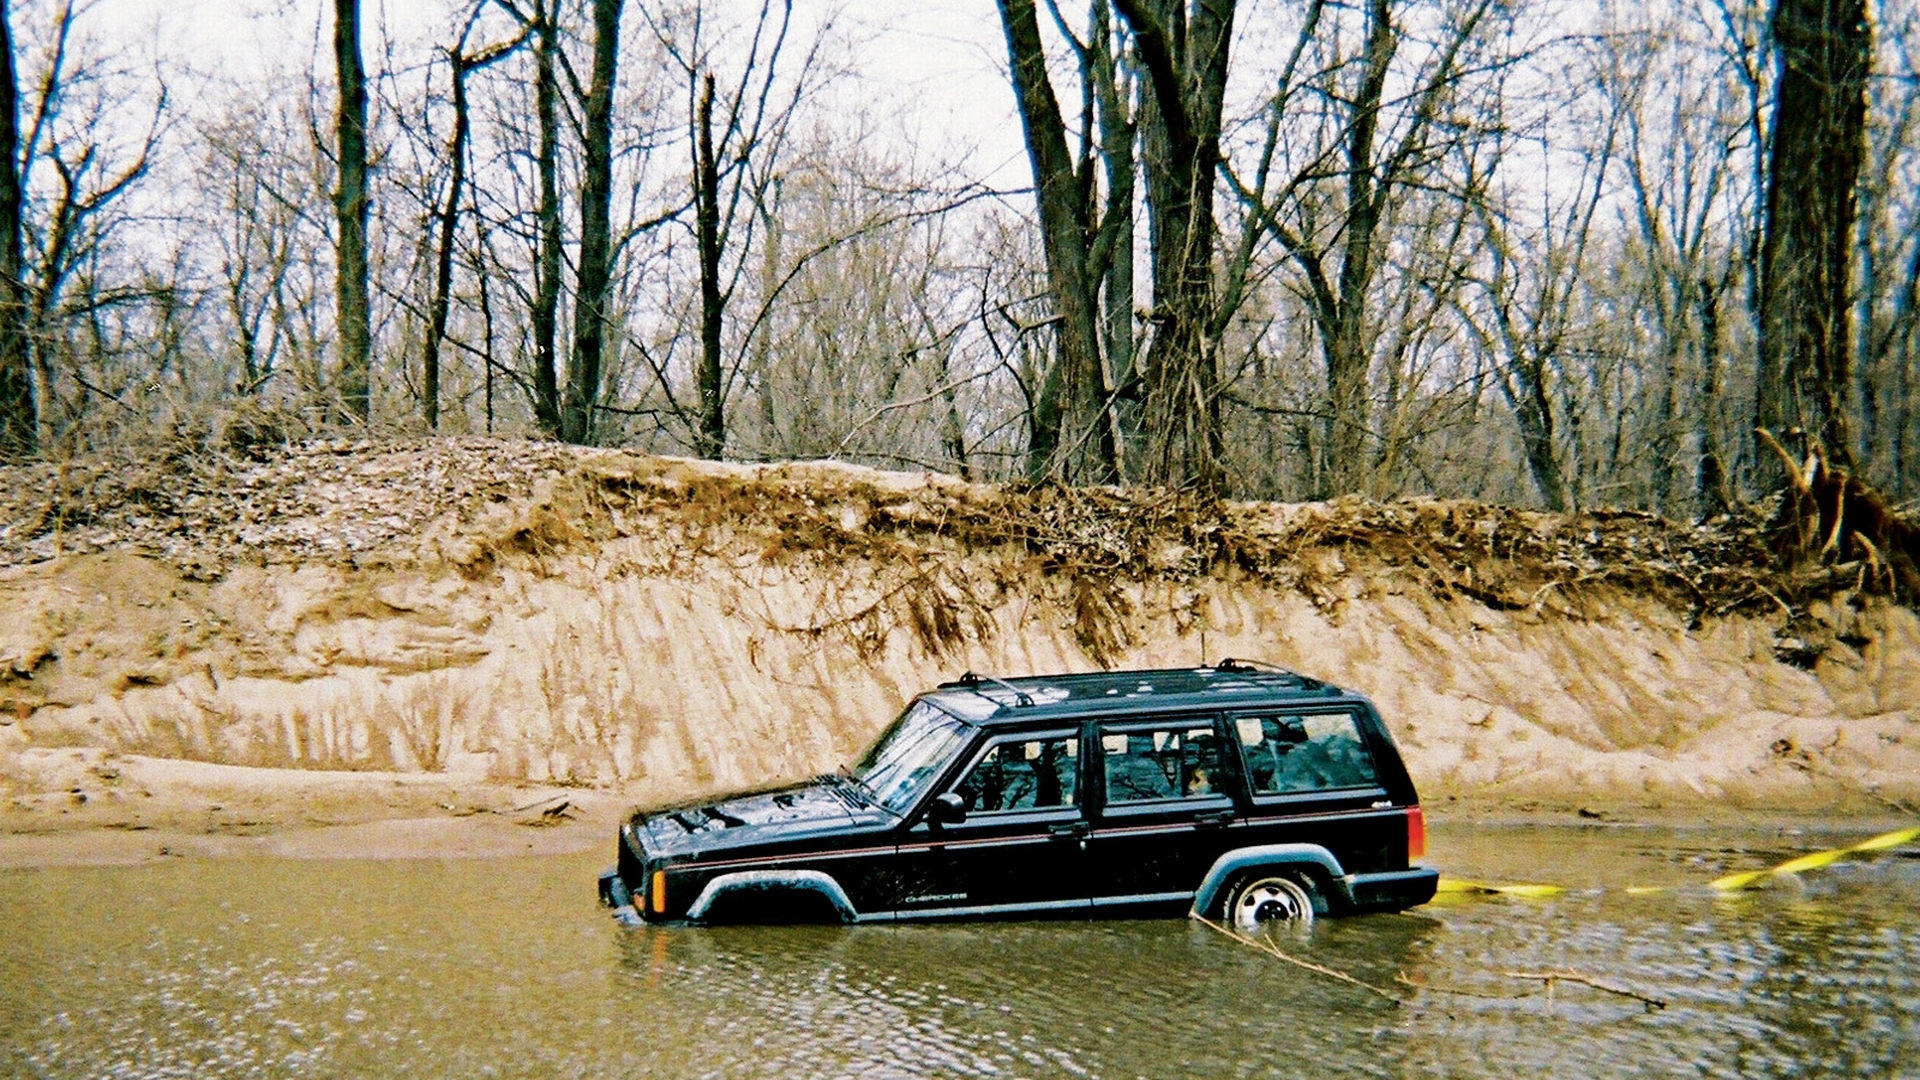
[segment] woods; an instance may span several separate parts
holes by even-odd
[[[880,37],[915,18],[762,0],[472,0],[446,3],[404,29],[354,0],[285,18],[278,31],[307,52],[250,77],[206,72],[122,32],[111,0],[0,9],[0,454],[52,460],[175,439],[225,446],[335,434],[498,433],[737,460],[822,456],[992,478],[1165,485],[1248,498],[1456,496],[1560,510],[1614,505],[1697,519],[1779,487],[1786,473],[1758,427],[1903,501],[1920,497],[1920,71],[1920,12],[1881,0],[1691,0],[1590,11],[1484,1],[1004,0],[977,6],[981,79],[945,86],[969,115],[1004,116],[1013,162],[927,133],[928,102],[891,100],[876,72]]]

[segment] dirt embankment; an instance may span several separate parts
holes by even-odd
[[[1831,570],[1812,589],[1772,573],[1757,529],[1730,521],[1699,529],[1632,514],[1544,515],[1462,503],[1240,504],[1167,494],[972,485],[952,478],[823,464],[727,466],[505,441],[453,440],[389,446],[308,445],[252,458],[194,454],[129,465],[8,470],[0,531],[0,824],[15,859],[51,858],[83,833],[98,851],[155,854],[155,835],[282,844],[298,832],[309,848],[537,849],[564,834],[604,843],[597,827],[626,804],[820,773],[858,751],[914,691],[967,670],[1004,674],[1261,658],[1365,691],[1381,705],[1430,804],[1478,810],[1547,807],[1600,814],[1726,808],[1891,815],[1920,808],[1920,622],[1909,609],[1861,599]]]

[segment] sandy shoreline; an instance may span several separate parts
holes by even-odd
[[[124,756],[101,762],[97,754],[72,751],[71,763],[96,762],[87,773],[96,782],[65,791],[13,796],[0,803],[0,869],[142,865],[183,858],[407,859],[488,858],[570,855],[602,850],[611,862],[618,822],[641,801],[635,792],[582,787],[474,782],[431,775],[262,769]],[[1712,801],[1652,804],[1586,799],[1552,800],[1430,794],[1423,801],[1434,829],[1549,826],[1603,828],[1736,829],[1760,832],[1879,832],[1917,823],[1890,808],[1763,808]]]
[[[494,783],[427,774],[266,769],[69,750],[47,754],[40,763],[41,790],[0,799],[0,868],[70,865],[127,865],[171,858],[269,855],[302,858],[502,857],[577,852],[604,845],[611,852],[615,824],[636,802],[629,793],[572,786]]]

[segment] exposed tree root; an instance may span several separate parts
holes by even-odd
[[[1810,438],[1804,460],[1797,460],[1773,433],[1761,427],[1756,435],[1783,461],[1790,485],[1774,521],[1773,549],[1788,570],[1804,573],[1821,569],[1835,570],[1854,579],[1855,590],[1891,596],[1905,605],[1914,603],[1920,592],[1920,527],[1907,520],[1882,493],[1859,478],[1831,465],[1824,446]],[[1789,438],[1802,435],[1797,429],[1787,433]]]

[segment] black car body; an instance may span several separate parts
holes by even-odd
[[[1431,899],[1438,875],[1414,862],[1424,854],[1425,825],[1413,784],[1376,709],[1366,698],[1294,673],[1227,660],[1216,667],[996,679],[967,676],[919,696],[852,770],[783,789],[635,813],[620,829],[618,863],[600,879],[602,901],[647,922],[856,921],[1199,913],[1249,927],[1266,919],[1406,908]]]

